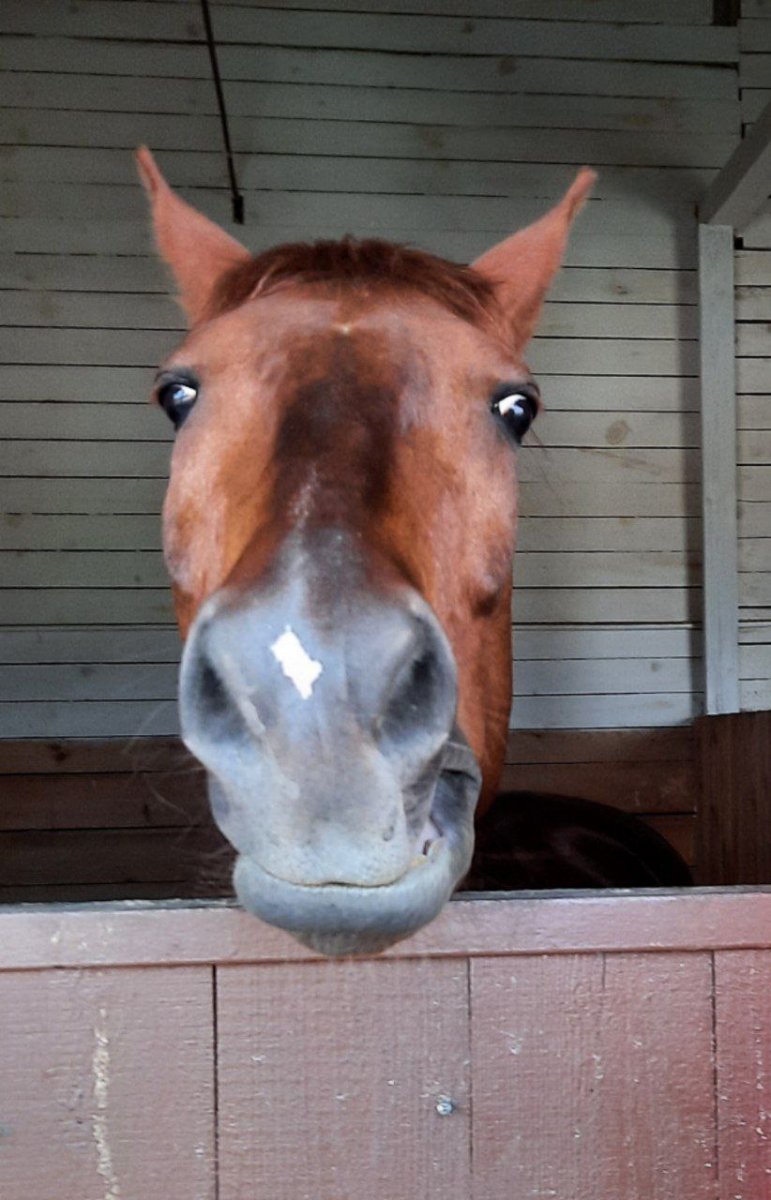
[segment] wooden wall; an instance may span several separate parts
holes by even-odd
[[[771,709],[771,202],[741,233],[741,247],[736,252],[737,374],[739,446],[740,689],[742,709]],[[771,98],[771,5],[764,0],[745,0],[740,25],[740,73],[742,124],[749,127]]]
[[[230,895],[231,852],[213,824],[206,799],[203,773],[176,740],[157,739],[44,742],[40,740],[5,741],[0,767],[0,903]],[[634,813],[663,834],[691,865],[696,865],[697,817],[702,793],[699,748],[692,727],[665,729],[612,731],[522,731],[511,733],[502,787],[511,790],[553,791],[599,801]],[[719,825],[710,828],[708,857],[720,853],[721,835]],[[743,791],[737,781],[732,811],[738,815]],[[702,882],[714,882],[702,873]]]
[[[600,169],[598,189],[581,220],[531,354],[548,405],[535,441],[519,455],[525,518],[516,573],[516,726],[523,728],[655,727],[688,721],[700,708],[699,564],[694,202],[729,155],[740,132],[738,29],[712,26],[712,0],[483,0],[428,0],[419,14],[401,0],[338,0],[303,8],[293,0],[238,5],[219,0],[211,6],[247,219],[242,236],[256,249],[286,238],[354,232],[391,235],[467,260],[554,201],[584,161]],[[0,525],[0,736],[64,739],[174,734],[176,644],[158,538],[157,519],[170,439],[163,417],[144,403],[154,365],[176,339],[179,320],[152,252],[130,150],[146,140],[181,193],[225,223],[230,210],[215,99],[197,4],[183,0],[85,0],[77,5],[6,0],[0,11],[1,54],[0,351],[9,364],[2,373],[0,470],[9,514]],[[740,284],[767,281],[765,259],[748,250],[740,265]],[[762,516],[745,494],[744,533]],[[748,56],[746,70],[756,71],[761,54]]]
[[[151,1197],[207,1200],[270,1196],[274,1200],[418,1197],[434,1200],[505,1200],[526,1196],[568,1200],[760,1200],[769,1194],[768,1092],[771,895],[689,894],[452,902],[433,925],[377,960],[318,961],[288,938],[240,912],[221,907],[145,909],[128,906],[53,911],[0,911],[0,1145],[0,1187],[4,1200]]]

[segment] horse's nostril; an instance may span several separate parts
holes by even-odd
[[[201,665],[199,677],[199,698],[202,716],[214,719],[221,719],[229,708],[227,693],[223,682],[210,663],[205,662]]]
[[[437,734],[446,735],[452,719],[455,699],[454,671],[442,648],[427,634],[417,651],[399,670],[388,692],[384,709],[377,724],[380,742],[404,748],[409,744],[422,741],[427,737],[433,740]]]

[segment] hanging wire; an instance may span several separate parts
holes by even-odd
[[[218,106],[226,157],[232,204],[233,219],[236,224],[244,225],[244,199],[238,187],[234,158],[230,137],[226,107],[219,68],[208,0],[201,0],[201,7]]]

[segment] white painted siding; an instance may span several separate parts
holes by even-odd
[[[743,249],[737,251],[737,392],[739,452],[739,510],[740,692],[743,709],[771,709],[771,202],[742,233]],[[771,99],[771,4],[766,0],[744,0],[740,25],[740,72],[742,123],[749,127]]]
[[[235,233],[255,249],[292,238],[352,233],[389,235],[466,261],[549,206],[584,162],[600,167],[599,185],[581,220],[530,354],[548,406],[535,442],[521,451],[523,522],[514,601],[517,665],[513,719],[518,727],[607,727],[668,724],[689,720],[701,706],[694,203],[735,145],[740,130],[737,30],[712,27],[709,0],[423,0],[240,3],[211,6],[248,225]],[[139,141],[151,144],[171,182],[207,213],[227,224],[229,203],[215,99],[197,5],[183,0],[84,0],[75,8],[50,0],[6,0],[0,9],[1,291],[0,471],[9,516],[0,526],[0,736],[77,737],[173,732],[175,641],[156,525],[170,443],[164,417],[144,403],[155,362],[174,344],[180,321],[154,258],[130,152]],[[741,330],[740,411],[751,421],[759,387],[756,329]],[[769,282],[765,251],[739,255],[739,311],[759,303],[753,271]],[[758,467],[742,464],[742,522],[747,544],[756,542]],[[760,46],[742,59],[748,106],[761,89]]]

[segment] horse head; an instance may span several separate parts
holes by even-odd
[[[174,274],[190,332],[158,373],[154,395],[177,429],[163,519],[164,546],[184,648],[179,682],[183,741],[206,768],[214,818],[237,852],[234,885],[242,906],[327,954],[376,951],[432,920],[469,868],[474,815],[493,798],[503,761],[511,696],[510,592],[517,522],[517,446],[539,409],[539,393],[523,359],[549,283],[562,258],[571,222],[594,178],[583,169],[558,206],[466,267],[379,239],[286,245],[255,256],[172,192],[146,149],[137,158],[151,203],[158,248]]]

